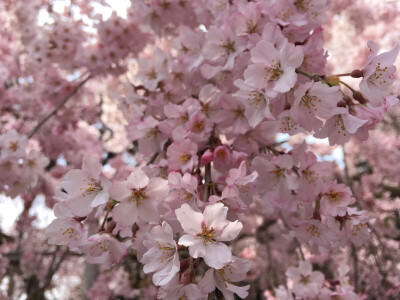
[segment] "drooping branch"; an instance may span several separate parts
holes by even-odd
[[[29,134],[27,138],[31,138],[53,115],[57,113],[57,111],[67,103],[67,101],[71,99],[79,90],[91,77],[91,75],[88,75],[87,77],[72,90],[71,93],[66,96],[53,110],[36,125]]]

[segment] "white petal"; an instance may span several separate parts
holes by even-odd
[[[181,208],[175,210],[175,213],[177,218],[185,232],[195,235],[200,232],[201,232],[201,227],[203,220],[203,216],[200,212],[195,212],[188,204],[184,203],[181,207]]]
[[[147,186],[149,182],[149,177],[142,171],[143,170],[139,168],[137,169],[136,169],[131,173],[127,179],[128,185],[129,188],[133,188],[137,189],[146,187]]]
[[[126,202],[122,202],[116,206],[113,210],[113,219],[117,222],[121,224],[123,226],[130,226],[137,222],[138,215],[138,211],[137,207],[135,203],[131,201],[124,201]]]
[[[217,240],[222,241],[230,241],[236,238],[240,231],[242,230],[243,226],[241,222],[239,221],[234,221],[236,222],[231,222],[224,228],[222,233],[220,237],[216,236]]]
[[[207,265],[211,267],[216,269],[220,269],[222,268],[231,261],[232,254],[231,251],[228,246],[223,243],[209,243],[211,244],[206,244],[206,255],[204,256],[204,260]]]
[[[227,222],[226,218],[227,214],[228,208],[221,203],[215,203],[215,204],[207,206],[204,211],[204,223],[209,227],[213,227],[216,231],[221,230],[226,226]]]

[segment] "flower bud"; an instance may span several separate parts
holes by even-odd
[[[361,93],[357,91],[354,91],[353,94],[353,98],[359,102],[361,104],[365,104],[369,101],[366,99],[365,99]]]
[[[201,157],[200,161],[200,165],[203,166],[209,163],[213,160],[213,152],[209,149],[207,149]]]
[[[361,70],[353,70],[351,73],[351,77],[355,78],[359,78],[363,77],[363,71]]]

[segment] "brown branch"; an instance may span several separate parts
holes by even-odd
[[[91,75],[88,76],[71,91],[71,93],[66,96],[51,112],[36,125],[30,133],[29,132],[28,138],[30,138],[54,115],[55,114],[56,114],[59,109],[64,106],[66,102],[74,96],[78,91],[91,77]]]
[[[210,183],[212,182],[211,175],[211,164],[209,163],[205,165],[205,178],[204,193],[204,197],[203,201],[206,202],[208,202],[208,199],[210,195]]]

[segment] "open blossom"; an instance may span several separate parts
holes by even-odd
[[[217,114],[215,118],[216,123],[223,128],[227,128],[231,127],[233,133],[238,134],[243,134],[247,132],[249,128],[249,124],[245,115],[245,109],[244,105],[235,98],[227,94],[223,94],[220,99],[219,105],[222,109]]]
[[[294,229],[295,235],[300,241],[304,243],[308,243],[311,251],[317,253],[321,252],[326,253],[331,249],[332,243],[336,242],[337,238],[335,232],[326,225],[320,221],[315,219],[310,219],[312,220],[303,221],[299,226]]]
[[[114,199],[121,202],[113,209],[113,219],[123,226],[130,226],[137,222],[138,218],[140,218],[148,222],[155,222],[159,220],[160,216],[157,209],[159,201],[164,199],[168,195],[169,189],[167,180],[157,177],[149,178],[141,169],[136,168],[125,181],[115,183],[112,188],[111,195]]]
[[[102,165],[95,159],[91,157],[83,157],[82,170],[77,169],[70,170],[64,177],[61,185],[68,195],[67,203],[73,213],[77,216],[87,216],[93,208],[108,202],[109,198],[109,190],[111,186],[111,182],[103,175],[101,173]]]
[[[197,165],[198,159],[197,152],[198,148],[197,144],[188,139],[186,139],[180,142],[174,142],[168,147],[167,154],[168,162],[170,170],[182,170],[182,172],[191,172],[192,168]]]
[[[378,45],[372,41],[367,42],[371,52],[371,53],[366,62],[363,69],[363,78],[360,84],[360,89],[363,94],[370,102],[374,106],[380,106],[384,100],[384,91],[394,82],[394,74],[396,70],[394,63],[397,57],[399,50],[399,46],[396,44],[389,52],[385,52],[378,55]]]
[[[173,232],[171,227],[168,223],[164,221],[161,226],[154,227],[151,231],[151,238],[145,241],[145,246],[149,249],[142,257],[141,261],[144,265],[143,273],[155,272],[152,278],[155,285],[161,286],[166,284],[172,280],[175,275],[179,272],[180,268],[179,256],[176,243],[173,238]]]
[[[202,292],[198,285],[194,283],[184,284],[179,283],[179,276],[177,275],[166,285],[161,286],[158,292],[157,297],[159,299],[174,300],[178,299],[193,300],[204,300],[208,299],[208,295],[203,293]]]
[[[226,180],[227,185],[224,189],[222,193],[222,197],[227,204],[228,202],[229,208],[247,208],[251,204],[252,200],[253,191],[255,186],[255,182],[259,174],[255,171],[248,175],[246,175],[246,162],[242,161],[239,167],[229,170]]]
[[[246,49],[246,42],[244,38],[237,35],[233,29],[234,28],[229,27],[221,29],[215,26],[211,26],[207,32],[206,41],[205,45],[203,49],[203,56],[213,64],[218,64],[222,65],[224,70],[231,70],[234,65],[236,56]]]
[[[72,248],[76,247],[78,245],[84,241],[87,233],[82,224],[76,220],[71,218],[58,218],[53,220],[51,224],[47,227],[46,232],[46,237],[48,237],[48,243],[58,245],[67,245]]]
[[[86,260],[90,263],[99,264],[103,264],[106,266],[120,262],[127,253],[127,249],[126,245],[107,233],[93,235],[85,242],[80,245],[79,248],[82,252],[86,254]]]
[[[177,172],[172,172],[168,174],[168,180],[169,186],[173,189],[169,194],[165,200],[166,203],[174,210],[180,207],[183,203],[187,203],[191,205],[195,204],[199,200],[197,191],[198,185],[198,179],[190,174],[186,172],[183,176]]]
[[[341,113],[347,113],[347,109],[342,107],[337,107],[338,102],[343,99],[343,95],[340,90],[339,86],[328,87],[328,85],[317,82],[308,82],[299,86],[294,92],[295,100],[291,108],[291,117],[295,122],[308,131],[317,130],[321,128],[323,122],[318,118],[324,118],[326,119]]]
[[[203,278],[199,283],[199,287],[201,288],[203,292],[208,293],[214,291],[216,287],[222,292],[226,300],[234,300],[234,294],[238,295],[240,298],[245,299],[248,295],[249,285],[241,287],[231,283],[244,280],[246,274],[251,268],[251,264],[248,260],[240,258],[233,256],[232,261],[221,269],[212,269],[207,270]]]
[[[297,190],[297,196],[301,201],[308,202],[313,201],[316,199],[322,188],[323,183],[323,179],[329,175],[331,171],[331,164],[327,162],[321,162],[317,161],[317,157],[311,152],[306,152],[300,156],[300,167],[298,172],[301,176],[299,186]]]
[[[206,207],[204,213],[196,212],[187,204],[183,204],[180,208],[175,211],[176,216],[182,227],[185,233],[179,240],[179,244],[189,247],[189,253],[194,258],[202,257],[207,265],[216,269],[220,269],[230,262],[232,254],[228,246],[222,242],[233,240],[238,235],[242,228],[242,223],[238,221],[231,222],[226,219],[228,208],[221,203],[216,203]]]
[[[346,207],[351,204],[355,203],[355,200],[352,195],[350,188],[343,184],[338,184],[334,182],[326,182],[323,187],[321,197],[320,208],[323,215],[336,217],[337,215],[344,216],[346,212]]]
[[[293,281],[293,285],[292,289],[296,296],[297,297],[312,298],[317,296],[321,289],[324,281],[324,276],[321,272],[317,271],[312,271],[312,267],[310,262],[306,261],[300,261],[298,268],[293,267],[289,267],[286,272],[286,276]]]
[[[261,40],[251,52],[251,61],[254,63],[248,67],[244,73],[245,83],[258,88],[265,88],[269,91],[275,92],[275,94],[288,92],[295,84],[297,80],[297,74],[295,69],[301,65],[303,60],[303,53],[301,48],[291,43],[287,42],[281,48],[277,49],[273,44],[265,40]]]
[[[321,138],[329,137],[329,144],[332,146],[336,144],[343,144],[349,141],[350,137],[357,132],[360,127],[367,122],[367,120],[363,120],[356,117],[351,114],[348,113],[344,114],[339,114],[332,117],[327,120],[322,128],[314,134],[314,137]]]
[[[237,97],[245,106],[245,111],[244,113],[247,119],[250,126],[254,128],[266,118],[273,119],[273,117],[270,111],[268,99],[264,92],[261,88],[257,88],[246,84],[246,82],[241,79],[239,79],[234,82],[234,85],[240,89],[233,96]]]
[[[256,182],[256,187],[258,192],[263,195],[263,197],[275,205],[286,209],[293,210],[293,205],[297,204],[292,200],[292,192],[290,191],[297,189],[298,185],[298,179],[292,170],[293,164],[293,156],[286,154],[275,157],[270,160],[266,157],[257,156],[252,162],[252,168],[258,172],[258,179]]]
[[[28,139],[24,136],[23,135],[19,135],[16,130],[12,130],[0,136],[0,150],[1,158],[9,156],[14,156],[16,157],[25,155],[26,147],[28,143]]]

